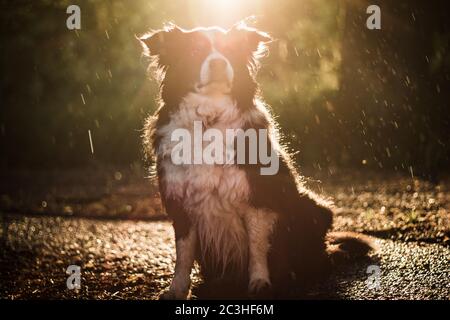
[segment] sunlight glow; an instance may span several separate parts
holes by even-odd
[[[254,13],[250,11],[251,4],[258,1],[221,0],[201,0],[197,1],[193,1],[191,5],[192,6],[191,11],[194,15],[198,16],[200,21],[205,22],[209,25],[215,25],[228,28],[238,21]]]

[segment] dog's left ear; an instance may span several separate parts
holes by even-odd
[[[264,32],[258,30],[254,28],[249,27],[242,23],[238,23],[231,29],[229,33],[238,39],[237,41],[245,48],[248,53],[252,55],[256,53],[261,53],[266,51],[267,47],[266,45],[272,41],[272,37],[268,34]]]
[[[252,30],[247,30],[247,43],[249,47],[249,49],[253,52],[257,52],[261,50],[261,46],[265,51],[265,46],[272,41],[272,38],[266,33],[254,29]]]

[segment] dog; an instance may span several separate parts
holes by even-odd
[[[268,34],[240,23],[227,30],[216,27],[185,30],[173,24],[139,37],[145,55],[150,58],[150,66],[160,83],[159,108],[146,122],[143,137],[146,154],[154,160],[163,205],[168,215],[173,221],[176,243],[176,256],[175,273],[169,289],[161,295],[161,299],[184,299],[188,297],[191,285],[190,273],[196,259],[199,263],[205,283],[213,283],[217,291],[227,286],[240,292],[245,291],[245,297],[283,297],[290,288],[307,288],[316,279],[324,278],[330,269],[331,261],[327,237],[333,221],[333,207],[331,202],[320,197],[305,187],[289,153],[281,143],[276,123],[260,95],[255,76],[260,64],[258,59],[267,53],[267,48],[272,39]],[[275,153],[278,166],[276,174],[261,174],[267,165],[261,161],[238,163],[191,163],[175,164],[172,156],[176,146],[172,136],[179,127],[193,134],[195,121],[203,127],[222,132],[226,129],[257,130],[264,132],[256,139]],[[246,145],[246,159],[250,157],[250,146]],[[195,150],[183,150],[190,156]],[[361,244],[361,251],[367,252],[366,246]],[[338,239],[352,238],[346,235]]]

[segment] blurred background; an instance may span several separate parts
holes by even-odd
[[[264,59],[258,78],[265,98],[272,107],[289,146],[297,152],[297,164],[316,173],[371,170],[381,173],[391,172],[436,182],[448,172],[450,160],[450,90],[450,30],[447,13],[450,8],[448,1],[399,0],[395,1],[333,0],[208,0],[168,1],[154,0],[76,1],[56,0],[12,1],[0,0],[1,48],[0,165],[0,205],[10,211],[18,210],[17,203],[32,194],[37,210],[50,210],[51,194],[60,192],[65,203],[68,198],[101,197],[116,183],[127,185],[127,177],[146,177],[140,135],[145,117],[155,110],[156,83],[146,74],[147,64],[135,36],[171,21],[185,28],[215,25],[228,28],[243,18],[254,16],[255,26],[278,39],[270,45],[270,55]],[[68,30],[66,7],[75,3],[81,7],[81,30]],[[372,4],[381,6],[381,30],[366,29],[367,7]],[[100,187],[91,182],[105,171]],[[71,212],[74,208],[62,206],[54,210]],[[63,179],[54,185],[48,192],[49,183]],[[142,199],[140,191],[130,193]],[[77,185],[66,191],[68,185]]]
[[[445,1],[426,2],[419,0],[398,1],[262,0],[201,0],[179,1],[142,0],[124,1],[91,1],[37,0],[33,1],[1,1],[1,22],[2,44],[1,57],[0,166],[5,169],[16,167],[84,167],[96,162],[125,165],[142,161],[140,133],[145,116],[153,112],[156,86],[146,75],[146,61],[141,56],[141,49],[134,37],[152,28],[160,28],[164,22],[172,21],[185,28],[214,25],[228,28],[241,19],[254,14],[257,27],[272,34],[276,39],[259,75],[265,99],[270,103],[292,148],[300,150],[297,161],[302,165],[321,167],[365,167],[410,172],[433,176],[448,168],[450,151],[449,121],[450,31],[447,15],[450,5]],[[369,4],[380,4],[382,16],[382,30],[368,30],[365,26]],[[66,28],[66,7],[75,3],[81,7],[81,30],[71,31]],[[91,153],[87,130],[91,131],[95,153]]]

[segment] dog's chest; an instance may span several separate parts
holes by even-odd
[[[171,115],[170,122],[158,130],[161,140],[158,156],[163,159],[160,164],[163,168],[164,173],[162,177],[166,196],[182,200],[184,207],[189,211],[196,214],[209,214],[223,215],[229,213],[241,212],[241,208],[247,204],[250,191],[245,171],[232,164],[208,164],[204,163],[188,164],[174,164],[172,160],[172,152],[179,142],[172,139],[173,131],[179,129],[186,129],[194,140],[194,122],[201,123],[204,130],[211,128],[222,131],[224,159],[230,146],[227,136],[226,130],[242,128],[242,120],[238,109],[231,99],[226,96],[210,97],[197,94],[189,94],[181,103],[177,112]],[[191,143],[191,155],[195,154],[194,143]],[[204,147],[210,142],[203,142]]]

